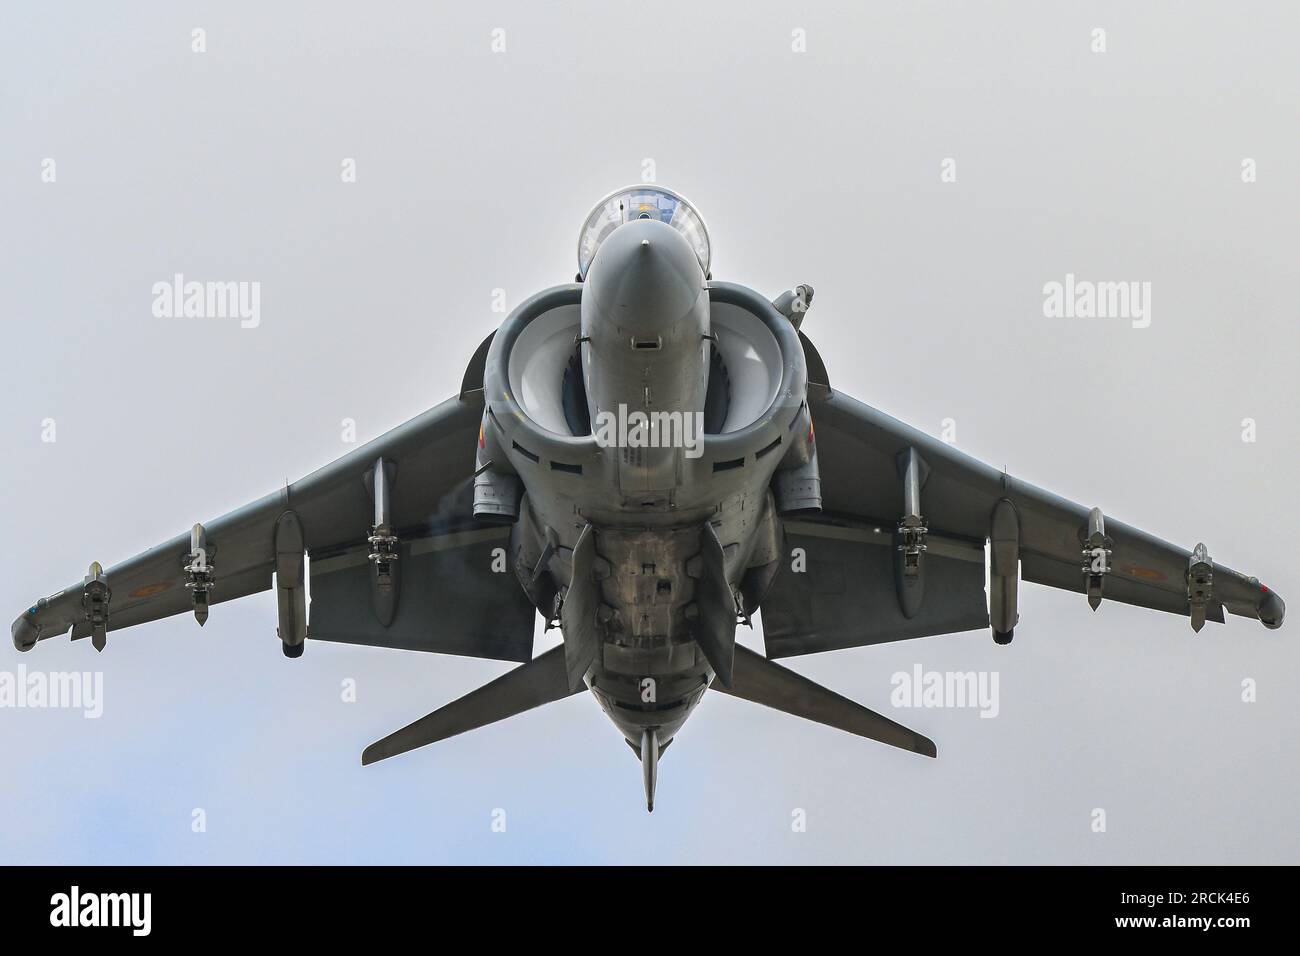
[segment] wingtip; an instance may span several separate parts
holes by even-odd
[[[34,648],[39,638],[39,629],[35,622],[36,607],[33,608],[21,615],[14,622],[11,629],[11,634],[14,646],[19,652],[26,652]]]
[[[921,737],[916,741],[915,752],[931,758],[937,758],[937,748],[935,742],[928,738]]]
[[[1257,615],[1266,628],[1277,629],[1282,625],[1285,617],[1285,603],[1278,593],[1260,584],[1261,596],[1257,605]]]

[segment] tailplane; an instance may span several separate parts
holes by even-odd
[[[367,747],[362,756],[362,764],[367,765],[507,718],[550,702],[562,699],[586,689],[584,684],[572,690],[566,670],[564,646],[559,646],[516,668],[489,683],[442,707]]]
[[[733,681],[730,688],[716,681],[712,689],[895,747],[932,757],[938,756],[936,746],[930,739],[826,688],[738,644],[735,649]]]

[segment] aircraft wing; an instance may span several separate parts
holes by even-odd
[[[534,610],[513,575],[491,565],[494,548],[508,549],[508,529],[478,525],[472,515],[472,478],[482,406],[481,394],[460,394],[294,483],[215,520],[202,522],[204,558],[212,579],[206,603],[217,604],[278,586],[282,624],[288,619],[300,636],[307,619],[303,602],[303,552],[311,555],[312,612],[310,637],[333,641],[407,648],[511,660],[530,659]],[[108,569],[98,577],[107,595],[105,633],[195,610],[192,568],[194,539],[188,531]],[[25,651],[39,641],[71,631],[73,640],[93,634],[94,592],[100,588],[89,576],[23,611],[12,627],[15,645]],[[395,573],[405,585],[397,592],[394,614],[372,607],[368,537],[377,521],[373,491],[379,461],[386,470],[390,525],[398,540]]]
[[[787,545],[805,548],[808,570],[800,575],[784,564],[763,600],[762,614],[770,658],[986,627],[993,605],[995,636],[1009,641],[1014,622],[1016,561],[1022,580],[1088,594],[1091,600],[1112,600],[1191,617],[1197,631],[1205,619],[1222,623],[1225,611],[1279,627],[1284,613],[1282,598],[1255,579],[1219,563],[1205,553],[1175,546],[1091,508],[1067,500],[979,462],[948,445],[843,394],[830,391],[823,366],[812,349],[810,397],[823,499],[823,513],[787,521]],[[926,530],[923,596],[906,609],[898,569],[909,462],[916,461],[920,522]],[[984,541],[990,540],[990,596],[998,600],[985,604]],[[1012,589],[1009,611],[1005,609],[1005,588]]]

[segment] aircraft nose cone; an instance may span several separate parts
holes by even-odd
[[[589,270],[583,296],[589,297],[599,320],[612,322],[638,340],[649,342],[667,334],[692,310],[704,290],[704,277],[696,255],[685,238],[669,225],[655,220],[634,220],[614,230],[598,249]]]

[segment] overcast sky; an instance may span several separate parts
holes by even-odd
[[[152,3],[114,4],[9,3],[0,37],[0,353],[4,620],[102,562],[107,566],[253,499],[345,453],[344,419],[367,441],[454,393],[473,348],[504,318],[491,307],[573,279],[577,230],[597,198],[647,172],[695,201],[711,228],[714,276],[774,295],[800,281],[817,289],[805,328],[825,356],[833,386],[937,435],[952,418],[957,447],[1026,479],[1241,569],[1300,602],[1297,385],[1300,189],[1300,15],[1293,4],[787,3]],[[111,635],[106,654],[57,638],[22,656],[4,643],[0,671],[102,671],[104,715],[1,707],[0,861],[29,863],[480,862],[1300,863],[1297,631],[1233,617],[1194,636],[1184,619],[1026,585],[1014,644],[997,648],[986,631],[820,655],[791,666],[935,739],[937,762],[710,694],[662,761],[655,814],[645,814],[639,769],[618,734],[586,695],[363,770],[363,746],[506,670],[502,663],[312,643],[300,661],[281,657],[271,593],[216,607],[202,631],[187,615]],[[154,316],[152,286],[174,276],[261,283],[260,324]],[[1044,317],[1043,286],[1066,278],[1151,283],[1151,321]],[[1000,710],[890,708],[891,675],[922,670],[997,672]]]

